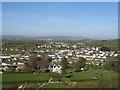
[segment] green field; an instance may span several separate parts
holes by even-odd
[[[96,80],[92,80],[93,77],[96,76],[96,72],[91,71],[71,73],[74,75],[69,79],[75,82],[77,82],[76,87],[77,88],[83,88],[87,87],[89,88],[94,87],[98,87],[98,84],[103,84],[107,85],[103,87],[115,87],[116,89],[117,85],[116,78],[118,77],[118,73],[116,72],[111,71],[99,70],[99,72],[97,72],[97,75],[100,76],[102,74],[104,77],[102,81],[102,79],[98,80],[100,79]],[[1,82],[5,83],[1,86],[4,88],[15,88],[20,85],[23,84],[25,84],[26,81],[30,81],[28,84],[32,84],[31,83],[33,84],[33,88],[37,88],[39,86],[37,82],[37,81],[44,80],[50,80],[48,79],[52,78],[45,73],[35,74],[19,74],[21,73],[12,74],[8,73],[10,74],[4,74],[2,75],[2,79],[3,81]],[[60,83],[62,84],[48,84],[50,85],[43,87],[46,88],[68,88],[72,87],[64,83]],[[44,82],[40,82],[39,84],[41,85],[46,82],[46,81]],[[24,83],[18,81],[25,81]],[[104,83],[104,82],[108,82],[109,83]],[[78,81],[81,80],[83,81]],[[36,82],[31,82],[34,81]],[[110,82],[110,86],[109,84]]]
[[[43,87],[46,88],[67,88],[69,87],[65,84],[64,83],[60,84],[48,84],[50,85]],[[21,83],[18,83],[14,84],[4,84],[3,83],[2,88],[16,88],[21,85],[23,84]],[[37,84],[39,83],[28,83],[28,85],[33,84],[33,88],[38,88],[40,84],[41,85],[44,83],[41,83]]]
[[[97,72],[97,75],[96,72],[85,72],[73,73],[73,77],[69,78],[72,80],[86,80],[91,79],[95,76],[100,76],[101,74],[105,76],[118,75],[116,72],[111,72],[113,71],[109,72],[111,71],[107,72],[103,71],[105,72]]]
[[[21,81],[32,80],[30,81],[35,80],[39,80],[37,81],[42,80],[48,80],[51,78],[46,74],[42,73],[40,74],[3,74],[2,77],[2,82],[10,82]]]
[[[8,49],[25,49],[30,50],[34,48],[35,47],[29,46],[25,46],[27,47],[21,46],[16,46],[14,47],[8,47]]]
[[[10,55],[17,54],[21,54],[23,52],[19,51],[12,51],[8,50],[6,51],[2,51],[2,54],[12,54]]]
[[[36,48],[36,50],[47,50],[49,48]]]

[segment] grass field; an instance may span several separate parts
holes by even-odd
[[[67,88],[69,87],[65,84],[64,83],[60,84],[48,84],[50,85],[43,87],[46,88]],[[3,83],[2,88],[16,88],[22,84],[24,83],[17,83],[15,84],[4,84]],[[33,88],[38,88],[40,84],[41,86],[43,83],[42,81],[41,83],[37,84],[39,83],[28,83],[28,85],[33,84]]]
[[[47,50],[49,48],[36,48],[36,50]]]
[[[112,72],[112,71],[107,72],[103,71],[105,72],[97,72],[97,74],[94,72],[85,72],[73,73],[73,77],[69,78],[72,80],[84,80],[91,79],[95,76],[97,75],[98,76],[102,75],[101,74],[105,76],[117,75],[117,73],[116,72]]]
[[[70,78],[70,80],[74,80],[76,83],[77,81],[76,88],[82,88],[89,87],[87,88],[95,87],[93,88],[98,87],[99,83],[101,85],[103,84],[104,87],[117,87],[116,76],[117,78],[118,73],[116,72],[111,71],[99,70],[101,71],[97,73],[99,75],[103,74],[104,78],[99,80],[90,80],[90,81],[87,79],[91,79],[97,74],[94,72],[93,71],[81,72],[73,73],[73,77]],[[41,74],[4,74],[2,75],[2,79],[3,81],[1,82],[5,83],[1,86],[4,88],[13,88],[13,87],[15,88],[20,85],[23,84],[25,84],[25,82],[24,83],[20,82],[17,81],[31,81],[37,80],[35,81],[44,80],[49,80],[51,77],[44,73],[39,73]],[[50,85],[43,87],[46,88],[68,88],[72,87],[64,83],[61,84],[48,84]],[[39,86],[37,82],[32,82],[33,85],[33,88],[37,88]],[[39,84],[41,85],[45,82],[41,82]],[[16,83],[9,83],[11,82],[18,82]],[[31,82],[27,83],[30,84]],[[81,81],[78,80],[83,80]],[[107,83],[104,82],[109,82]]]
[[[29,47],[25,46],[27,47],[21,46],[18,46],[14,47],[8,47],[8,49],[25,49],[30,50],[34,48],[35,47],[27,46]]]
[[[92,78],[94,75],[94,73],[90,72],[80,72],[78,73],[73,73],[73,77],[69,78],[72,80],[81,80],[92,79]]]
[[[12,73],[14,74],[3,74],[2,77],[2,82],[11,82],[20,81],[33,80],[39,80],[37,81],[42,80],[49,80],[50,78],[48,75],[43,73],[39,74],[16,74]]]
[[[9,55],[16,54],[21,54],[23,52],[19,51],[12,51],[8,50],[6,51],[2,51],[2,54],[11,54]]]

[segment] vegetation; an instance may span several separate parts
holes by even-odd
[[[120,67],[119,69],[120,61],[119,63],[120,56],[116,57],[111,57],[107,58],[107,60],[105,64],[104,63],[104,68],[108,70],[112,70],[115,71],[120,72]]]
[[[19,51],[12,51],[8,50],[10,51],[3,51],[2,54],[12,55],[15,54],[21,54],[23,52]]]
[[[46,88],[58,88],[56,87],[60,88],[64,87],[62,88],[117,88],[118,86],[118,73],[112,71],[102,70],[104,69],[99,70],[99,69],[97,70],[93,72],[94,71],[89,71],[76,73],[72,73],[72,75],[74,76],[70,77],[70,80],[77,83],[75,86],[76,87],[70,86],[69,85],[65,83],[55,84],[48,84],[50,85],[43,87]],[[38,86],[37,81],[41,85],[44,83],[40,81],[42,80],[49,80],[51,76],[51,75],[49,76],[48,72],[47,74],[43,73],[37,74],[32,74],[32,73],[27,74],[17,73],[19,74],[12,73],[14,74],[9,73],[11,74],[7,73],[9,74],[5,74],[1,75],[3,76],[3,87],[5,88],[9,88],[13,87],[18,88],[16,87],[22,84],[25,84],[27,82],[29,84],[33,84],[33,88],[37,88]],[[60,80],[61,82],[60,76],[59,78],[57,73],[56,76],[54,76],[53,80]],[[99,79],[97,80],[92,80],[97,74],[99,77]],[[68,80],[64,78],[66,82]],[[103,83],[106,82],[108,83]],[[55,75],[54,73],[53,75]],[[47,81],[43,81],[45,82]],[[20,82],[21,81],[23,82]],[[4,84],[5,83],[7,84]],[[56,85],[58,86],[55,86]]]
[[[67,60],[64,56],[61,62],[62,69],[62,73],[63,75],[66,74],[67,62]]]
[[[30,73],[6,73],[2,75],[2,82],[14,82],[25,81],[29,81],[38,80],[36,81],[43,80],[48,80],[51,78],[45,73],[38,74]]]
[[[24,68],[20,71],[23,73],[15,73],[15,69],[8,69],[8,72],[4,73],[2,75],[3,84],[3,88],[16,88],[20,85],[25,84],[26,82],[29,84],[33,84],[33,88],[36,88],[40,85],[44,84],[42,83],[48,81],[52,76],[54,82],[55,81],[61,81],[64,83],[53,83],[46,86],[43,88],[117,88],[118,86],[118,74],[120,71],[119,67],[120,63],[118,60],[120,59],[120,57],[108,57],[104,65],[103,66],[101,65],[102,63],[99,65],[90,65],[86,64],[86,59],[81,57],[74,62],[74,61],[70,64],[68,64],[68,60],[72,61],[73,60],[72,56],[69,56],[68,59],[64,57],[63,57],[61,62],[54,62],[56,65],[59,64],[62,66],[62,74],[57,73],[53,72],[49,72],[48,69],[49,64],[50,60],[52,61],[52,58],[48,58],[48,55],[46,54],[52,54],[56,52],[53,50],[53,52],[47,52],[48,50],[56,49],[59,50],[64,50],[66,49],[66,47],[55,47],[48,48],[46,47],[42,47],[38,48],[37,46],[44,45],[49,45],[51,41],[33,40],[3,40],[3,55],[8,55],[17,54],[26,55],[30,56],[29,60],[25,60],[25,68]],[[66,42],[70,47],[68,47],[67,48],[67,49],[70,48],[71,50],[75,50],[75,48],[72,47],[73,46],[71,45],[77,44],[77,49],[76,47],[77,50],[80,50],[81,47],[85,48],[90,47],[96,47],[100,46],[102,51],[105,51],[116,50],[117,53],[117,44],[116,40],[112,41],[106,40],[107,41],[101,40],[102,41],[90,40],[81,40],[83,41],[78,40],[78,41],[53,41],[54,45],[55,43],[56,42]],[[66,81],[71,82],[76,82],[76,85],[69,85],[69,83],[66,83]],[[85,44],[80,45],[79,46],[77,43],[84,43]],[[75,52],[72,52],[73,56],[75,56]],[[44,53],[40,52],[38,51],[44,51]],[[67,52],[63,53],[65,54],[69,53]],[[14,49],[15,50],[10,50],[10,49]],[[9,72],[13,72],[11,73],[7,73]],[[53,44],[50,45],[53,46]],[[39,83],[39,84],[37,83],[38,81]],[[83,68],[84,70],[81,69]]]
[[[110,48],[105,46],[102,46],[100,50],[103,51],[110,51]]]
[[[80,68],[84,68],[86,64],[86,60],[87,61],[85,58],[81,57],[79,58],[79,62],[80,66],[79,64]]]
[[[109,76],[107,77],[102,77],[98,80],[89,81],[83,82],[77,82],[77,86],[76,84],[75,88],[101,88],[99,89],[104,88],[116,88],[114,89],[118,88],[118,77],[116,76]],[[106,83],[105,84],[105,82],[106,82]]]
[[[48,72],[50,73],[46,73],[51,77],[55,79],[60,80],[61,80],[61,79],[63,76],[64,75],[54,72]]]
[[[33,72],[40,73],[42,71],[43,73],[46,69],[47,71],[48,63],[48,56],[44,54],[43,53],[42,57],[37,57],[37,54],[32,54],[29,61],[26,62],[25,65],[24,71],[27,72]]]
[[[82,57],[80,57],[78,62],[75,62],[75,66],[74,64],[75,68],[75,72],[76,70],[77,72],[81,70],[82,67],[83,69],[86,65],[86,59]]]

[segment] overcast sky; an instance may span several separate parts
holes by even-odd
[[[13,35],[32,36],[64,36],[76,36],[92,38],[105,39],[110,39],[117,38],[118,36],[118,3],[116,2],[90,2],[81,2],[77,3],[69,2],[56,2],[58,3],[51,2],[47,3],[39,2],[34,3],[32,2],[17,2],[19,3],[11,2],[3,2],[2,7],[3,20],[2,25],[3,23],[3,30],[2,28],[3,35]]]

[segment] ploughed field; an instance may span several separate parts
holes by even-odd
[[[96,88],[100,87],[113,88],[117,88],[118,85],[117,84],[118,80],[117,82],[118,73],[117,72],[102,70],[98,70],[100,71],[94,71],[78,72],[69,73],[73,75],[72,76],[68,78],[66,78],[73,82],[76,82],[76,86],[75,84],[74,88]],[[48,73],[42,73],[38,74],[30,73],[3,73],[5,74],[1,74],[2,78],[2,88],[17,88],[19,85],[26,84],[26,85],[33,84],[33,88],[37,88],[44,83],[47,83],[48,81],[51,77]],[[51,84],[50,84],[42,88],[69,88],[73,87],[65,83],[53,83]],[[100,79],[94,80],[93,81],[93,77],[94,77],[96,76],[100,77]],[[58,78],[53,78],[53,81],[56,81],[57,79]],[[69,75],[70,74],[66,74],[65,76]],[[67,77],[63,77],[64,79]],[[102,78],[101,76],[102,74]]]

